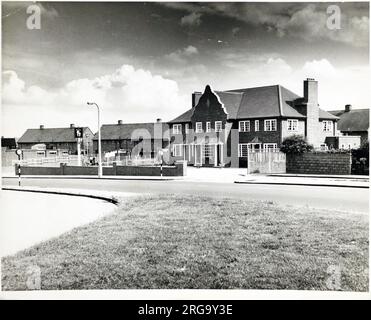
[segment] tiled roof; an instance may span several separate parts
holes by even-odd
[[[165,132],[169,127],[167,123],[134,123],[124,124],[126,123],[120,124],[106,124],[101,126],[101,140],[116,140],[131,139],[132,133],[136,130],[139,135],[143,133],[144,134],[143,139],[148,132],[153,138],[154,134],[154,129],[156,124],[162,125],[162,132]],[[98,139],[98,133],[96,133],[93,139],[96,140]]]
[[[299,106],[302,102],[303,98],[297,95],[284,87],[280,85],[273,85],[271,86],[267,86],[251,88],[237,89],[225,91],[215,91],[214,93],[218,96],[220,101],[224,106],[228,114],[228,119],[264,118],[273,117],[284,117],[305,118],[305,109]],[[194,107],[193,107],[176,118],[170,121],[170,123],[183,122],[190,122]],[[319,108],[319,117],[322,119],[337,119],[337,117]],[[202,94],[203,93],[196,93],[196,104]]]
[[[340,118],[337,126],[338,130],[346,132],[347,131],[367,131],[369,127],[369,109],[355,109],[348,112],[341,110],[330,111],[330,113],[339,117]]]
[[[18,141],[18,143],[55,143],[72,142],[76,141],[74,134],[74,128],[67,127],[69,128],[54,128],[32,129],[27,129],[26,131]],[[84,133],[86,129],[90,131],[91,130],[87,127],[84,127]]]

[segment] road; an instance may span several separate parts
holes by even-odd
[[[286,185],[256,185],[225,183],[183,181],[176,180],[172,181],[110,180],[103,180],[91,179],[87,180],[81,179],[41,179],[33,178],[31,179],[23,179],[22,185],[46,188],[50,187],[54,188],[85,189],[118,192],[153,193],[163,193],[167,194],[172,193],[204,195],[214,197],[225,197],[237,199],[252,199],[272,201],[276,203],[283,204],[305,206],[350,212],[356,212],[369,213],[369,189],[351,188],[294,186]],[[15,187],[18,183],[16,179],[8,178],[2,178],[3,186],[10,185]]]

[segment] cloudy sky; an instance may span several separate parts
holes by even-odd
[[[26,25],[28,3],[2,2],[2,135],[19,137],[26,129],[43,124],[47,127],[63,127],[71,123],[90,126],[93,131],[97,130],[95,109],[86,105],[86,100],[94,101],[101,105],[103,112],[103,123],[113,123],[120,119],[126,122],[148,122],[160,118],[167,121],[190,108],[192,91],[202,91],[207,83],[215,90],[223,90],[275,84],[280,84],[302,96],[303,78],[314,77],[319,81],[320,106],[325,110],[340,109],[348,102],[356,108],[370,107],[369,85],[369,3],[340,3],[341,15],[341,30],[330,30],[326,23],[329,16],[326,11],[329,4],[321,3],[141,3],[78,3],[39,2],[41,10],[41,30],[29,30]]]

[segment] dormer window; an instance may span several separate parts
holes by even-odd
[[[181,134],[182,126],[181,124],[174,124],[173,127],[173,134]]]

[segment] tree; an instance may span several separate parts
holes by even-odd
[[[280,148],[280,151],[287,154],[300,154],[308,152],[310,152],[313,150],[313,146],[310,144],[308,144],[306,140],[300,135],[292,135],[292,136],[285,138]]]

